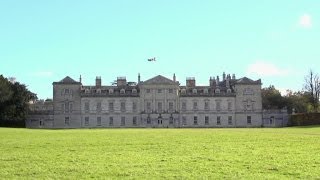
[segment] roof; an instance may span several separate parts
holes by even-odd
[[[58,82],[54,82],[53,84],[81,84],[81,83],[76,81],[68,76],[65,77],[65,78]]]
[[[157,76],[156,76],[148,80],[141,83],[143,85],[160,85],[158,84],[165,85],[178,85],[178,82],[175,82],[163,76],[159,75]]]
[[[246,77],[245,77],[238,79],[236,82],[236,84],[261,84],[261,80],[260,79],[256,81],[253,80]]]

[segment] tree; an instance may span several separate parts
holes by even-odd
[[[288,110],[288,113],[293,113],[293,111],[294,109],[294,113],[305,113],[310,112],[311,102],[310,104],[309,98],[309,94],[305,92],[301,91],[295,92],[291,91],[287,91],[287,95],[283,98],[285,98],[286,105]]]
[[[25,119],[28,111],[28,103],[30,100],[34,100],[38,98],[37,97],[35,93],[30,92],[24,84],[20,84],[19,82],[11,82],[6,78],[4,78],[1,74],[0,79],[0,124],[4,125],[7,124],[2,122],[16,121],[23,122],[24,122]]]
[[[312,105],[313,109],[314,112],[318,112],[319,103],[320,87],[320,80],[318,74],[317,74],[312,70],[310,70],[308,75],[305,78],[305,89],[309,94],[310,101]]]
[[[270,86],[261,90],[262,96],[262,103],[263,109],[281,109],[285,107],[286,105],[285,99],[282,96],[279,90],[278,90],[272,85],[270,85]]]

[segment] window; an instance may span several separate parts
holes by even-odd
[[[64,89],[64,94],[69,94],[70,92],[70,90],[68,89]]]
[[[149,117],[147,117],[147,124],[151,124],[151,118]]]
[[[169,124],[171,124],[172,126],[173,122],[173,117],[171,116],[169,120]]]
[[[88,126],[89,124],[89,117],[85,117],[85,125]]]
[[[198,108],[198,103],[197,102],[193,102],[193,110],[197,110]]]
[[[173,93],[173,89],[170,89],[168,90],[171,95]]]
[[[146,93],[150,93],[152,91],[150,89],[146,89]]]
[[[220,94],[220,89],[216,89],[215,92],[216,94]]]
[[[136,112],[137,110],[137,103],[135,102],[133,102],[132,107],[133,111]]]
[[[252,123],[251,118],[251,116],[247,116],[247,124],[251,124]]]
[[[229,111],[232,110],[232,102],[228,102],[228,109]]]
[[[120,92],[120,94],[123,94],[121,95],[125,94],[125,89],[121,89]]]
[[[114,92],[114,90],[113,89],[109,89],[109,93],[111,96]]]
[[[65,117],[65,125],[70,125],[70,118],[69,117]]]
[[[192,90],[193,94],[197,94],[197,89],[194,89]]]
[[[97,94],[101,94],[101,89],[97,89],[96,92]]]
[[[231,125],[232,125],[232,116],[228,116],[228,124]]]
[[[132,94],[137,94],[137,89],[132,89]]]
[[[109,126],[113,126],[113,117],[109,117]]]
[[[183,125],[187,125],[187,120],[185,116],[183,116],[182,119],[182,123]]]
[[[101,126],[101,117],[97,117],[97,126]]]
[[[136,126],[137,124],[137,117],[135,115],[133,118],[133,125]]]
[[[219,111],[221,110],[221,103],[222,102],[218,101],[216,103],[216,110]]]
[[[209,110],[209,101],[205,101],[204,108],[205,110]]]
[[[113,102],[109,102],[109,110],[110,112],[114,111],[114,103]]]
[[[270,124],[273,124],[274,122],[274,116],[271,116],[270,119]]]
[[[194,125],[197,125],[198,123],[198,117],[196,116],[194,116]]]
[[[221,116],[217,116],[217,125],[221,125]]]
[[[42,120],[40,120],[39,123],[40,126],[43,126],[44,124]]]
[[[205,116],[205,125],[209,125],[209,116]]]
[[[70,108],[69,109],[70,113],[74,112],[73,111],[73,104],[71,103],[69,103]]]
[[[121,126],[125,126],[125,117],[121,117]]]
[[[88,113],[89,113],[90,109],[89,104],[89,102],[85,102],[85,112]]]
[[[69,107],[70,109],[69,103],[70,102],[65,102],[65,113],[69,113]]]
[[[162,93],[162,89],[158,89],[158,93]]]
[[[186,102],[182,102],[182,110],[185,111],[186,109]]]
[[[162,102],[158,102],[158,112],[162,112],[163,111],[162,108]]]
[[[169,102],[169,111],[172,111],[170,112],[174,111],[174,106],[173,102]]]
[[[151,112],[151,102],[147,102],[147,111],[150,112]]]
[[[204,89],[204,94],[208,94],[208,92],[209,94],[208,89]]]
[[[126,111],[125,102],[121,102],[121,112],[125,112]]]
[[[100,113],[102,109],[101,104],[101,102],[98,102],[96,108],[97,113]]]

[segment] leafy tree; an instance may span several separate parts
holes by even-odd
[[[301,91],[296,92],[288,91],[287,92],[287,96],[286,94],[285,99],[288,110],[289,113],[293,113],[293,110],[295,111],[294,113],[305,113],[310,112],[310,110],[312,106],[310,102],[309,94],[305,92]]]
[[[37,97],[35,93],[30,92],[24,84],[20,84],[19,82],[11,82],[6,78],[4,78],[1,74],[0,79],[0,121],[4,122],[5,121],[24,121],[26,117],[28,110],[28,103],[30,100],[34,100],[38,98]],[[5,123],[0,123],[3,124]]]
[[[320,79],[318,74],[317,74],[312,70],[310,70],[308,75],[305,78],[305,89],[308,94],[310,101],[311,105],[312,103],[313,110],[314,112],[318,112],[319,103],[320,89]]]
[[[277,90],[273,85],[269,85],[271,86],[264,88],[261,90],[262,96],[262,103],[263,109],[281,109],[285,107],[286,106],[286,102],[284,96],[283,98],[279,90]]]

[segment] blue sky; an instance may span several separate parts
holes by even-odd
[[[235,73],[238,78],[244,76],[254,79],[262,78],[263,86],[274,85],[282,91],[286,89],[302,90],[304,78],[310,68],[320,74],[320,0],[303,0],[242,0],[226,1],[204,0],[200,1],[164,0],[149,1],[145,0],[134,1],[118,0],[88,1],[74,0],[30,1],[1,0],[0,5],[0,73],[7,77],[16,77],[18,81],[24,83],[41,98],[52,97],[52,82],[60,80],[68,75],[77,80],[81,74],[83,79],[83,83],[87,85],[94,84],[95,76],[102,76],[103,85],[108,85],[118,76],[126,76],[129,81],[136,81],[139,71],[143,81],[159,74],[171,78],[175,72],[178,80],[185,85],[185,77],[195,77],[198,85],[207,85],[210,76],[221,75],[224,71],[231,74]],[[147,58],[156,57],[157,62],[148,62]]]

